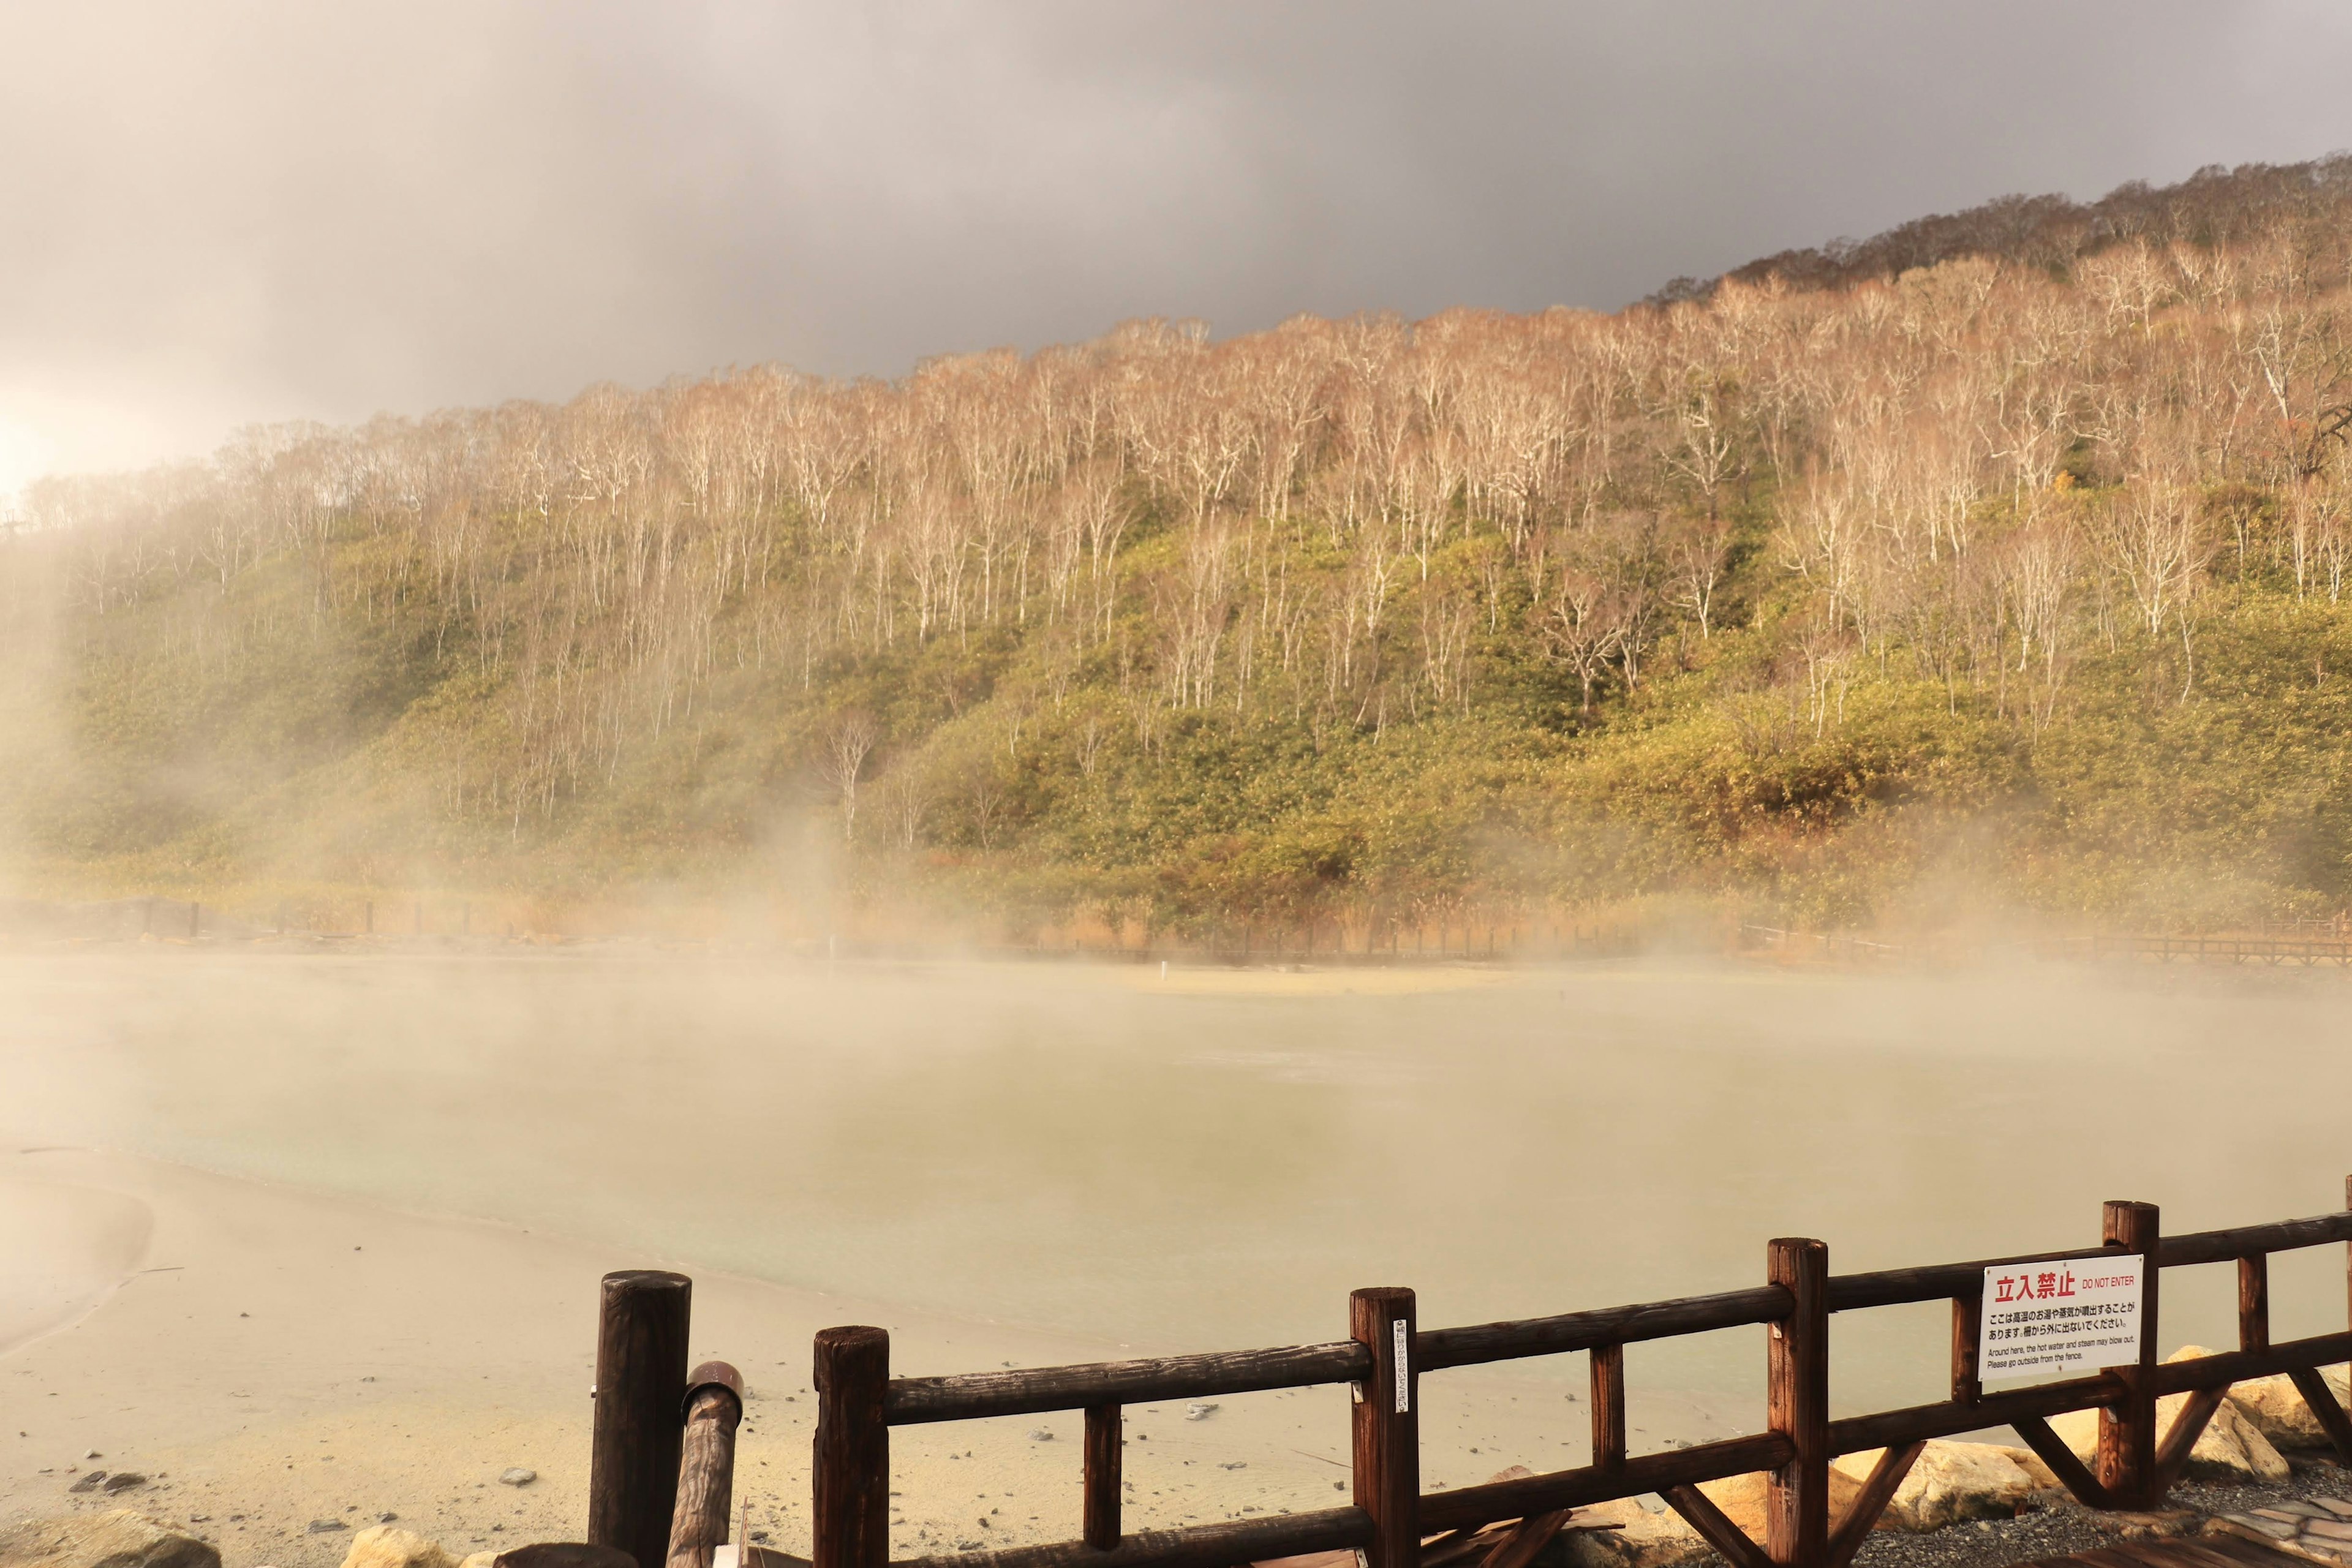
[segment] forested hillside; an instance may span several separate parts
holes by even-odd
[[[1312,912],[1365,918],[1690,900],[1818,921],[1907,921],[1977,908],[2108,923],[2207,923],[2335,911],[2352,892],[2352,161],[2141,191],[2096,222],[1980,225],[1920,268],[1897,244],[1843,248],[1836,268],[1755,268],[1629,311],[1310,320],[1220,342],[1196,323],[1139,322],[1078,346],[936,360],[899,382],[828,382],[777,367],[346,428],[254,429],[205,464],[42,484],[0,557],[11,671],[0,795],[17,881],[41,889],[415,886],[614,893],[659,885],[730,891],[820,876],[848,898],[932,899],[1022,921],[1082,910],[1182,923]]]

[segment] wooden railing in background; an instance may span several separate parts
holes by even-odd
[[[818,1420],[813,1460],[814,1568],[1215,1568],[1316,1552],[1357,1550],[1369,1568],[1419,1568],[1481,1527],[1654,1491],[1738,1568],[1845,1568],[1929,1439],[2009,1425],[2080,1500],[2096,1509],[2147,1509],[2161,1502],[2231,1383],[2288,1373],[2350,1466],[2352,1421],[2317,1369],[2352,1359],[2352,1331],[2271,1342],[2266,1261],[2271,1253],[2352,1240],[2352,1180],[2344,1214],[2167,1237],[2150,1204],[2106,1204],[2098,1248],[1832,1277],[1822,1242],[1790,1238],[1769,1243],[1764,1285],[1719,1294],[1528,1320],[1421,1331],[1411,1289],[1360,1289],[1349,1299],[1349,1338],[1318,1345],[933,1377],[890,1377],[887,1331],[867,1326],[824,1330],[814,1344]],[[1353,1385],[1353,1500],[1347,1508],[1129,1534],[1121,1526],[1120,1414],[1124,1406],[1346,1383]],[[889,1427],[1068,1410],[1085,1411],[1082,1540],[892,1562],[888,1559]],[[1424,1494],[1419,1485],[1419,1379],[1452,1368],[1582,1351],[1590,1357],[1591,1459],[1574,1468]],[[2126,1255],[2145,1257],[2140,1360],[2086,1375],[1986,1394],[1978,1374],[1983,1272],[1988,1266]],[[1768,1329],[1766,1429],[1752,1435],[1640,1455],[1626,1451],[1622,1348],[1629,1343],[1757,1325]],[[1833,1313],[1939,1300],[1951,1301],[1950,1397],[1930,1405],[1834,1419],[1828,1413],[1829,1320]],[[2240,1349],[2168,1364],[2156,1359],[2161,1269],[2235,1261],[2240,1278]],[[1766,1539],[1754,1542],[1697,1489],[1702,1482],[1764,1471]],[[1838,1454],[1885,1450],[1843,1514],[1830,1514],[1828,1465]],[[2051,1415],[2092,1407],[2101,1411],[2097,1452],[2086,1465],[2048,1426]],[[2168,1430],[2158,1431],[2158,1399],[2189,1394]],[[1510,1568],[1508,1536],[1488,1552],[1483,1568]]]

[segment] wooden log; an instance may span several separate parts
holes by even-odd
[[[737,1431],[742,1415],[742,1380],[735,1368],[722,1361],[699,1364],[688,1374],[677,1489],[667,1554],[667,1568],[711,1568],[715,1549],[729,1540]]]
[[[2270,1331],[2267,1255],[2257,1254],[2238,1259],[2238,1305],[2240,1350],[2260,1352],[2270,1348]]]
[[[1099,1404],[1130,1405],[1208,1397],[1238,1393],[1352,1382],[1367,1374],[1371,1364],[1363,1347],[1350,1340],[1327,1344],[930,1377],[892,1380],[886,1394],[886,1418],[894,1426],[1084,1408]]]
[[[1830,1311],[1837,1312],[1980,1294],[1984,1269],[1998,1265],[2075,1260],[2101,1257],[2106,1248],[2080,1248],[1948,1264],[1927,1265],[1832,1277],[1827,1286]]]
[[[1831,1531],[1822,1568],[1845,1568],[1853,1560],[1927,1446],[1924,1439],[1897,1447],[1885,1448],[1867,1478]]]
[[[1828,1532],[1828,1464],[1831,1457],[1827,1405],[1827,1248],[1820,1240],[1779,1237],[1767,1246],[1769,1281],[1790,1291],[1793,1306],[1787,1319],[1768,1331],[1768,1427],[1790,1442],[1790,1458],[1767,1475],[1765,1505],[1767,1555],[1783,1568],[1814,1568],[1826,1550]]]
[[[1083,1539],[1089,1547],[1106,1552],[1118,1544],[1122,1528],[1123,1411],[1118,1404],[1087,1406],[1084,1417]]]
[[[1676,1486],[1767,1470],[1786,1462],[1792,1447],[1781,1434],[1768,1432],[1629,1458],[1622,1468],[1608,1469],[1588,1467],[1425,1494],[1420,1500],[1421,1524],[1425,1530],[1452,1530],[1582,1506]]]
[[[2125,1377],[2125,1394],[2121,1400],[2100,1410],[2096,1474],[2103,1489],[2127,1508],[2152,1509],[2159,1506],[2157,1467],[2158,1436],[2154,1374],[2158,1363],[2158,1339],[2159,1215],[2155,1205],[2116,1200],[2103,1206],[2103,1241],[2108,1247],[2142,1255],[2142,1294],[2139,1313],[2140,1353],[2136,1366],[2114,1369]]]
[[[1626,1459],[1626,1428],[1622,1345],[1608,1344],[1594,1347],[1590,1353],[1591,1461],[1597,1468],[1622,1468]]]
[[[1349,1508],[1127,1535],[1116,1547],[1106,1552],[1075,1542],[901,1560],[889,1568],[1222,1568],[1317,1552],[1369,1547],[1374,1533],[1369,1518],[1360,1509]]]
[[[1370,1373],[1356,1384],[1352,1411],[1352,1462],[1354,1503],[1373,1521],[1373,1541],[1367,1550],[1365,1568],[1418,1568],[1423,1534],[1417,1513],[1420,1494],[1417,1376],[1412,1352],[1416,1324],[1415,1292],[1399,1287],[1354,1290],[1349,1300],[1349,1336],[1370,1353]]]
[[[2254,1255],[2293,1250],[2352,1239],[2352,1213],[2337,1214],[2161,1237],[2157,1258],[2163,1267],[2179,1267],[2223,1261]]]
[[[2352,1333],[2336,1333],[2288,1342],[2261,1352],[2231,1352],[2158,1364],[2150,1380],[2158,1397],[2342,1362],[2352,1353]]]
[[[2023,1441],[2078,1501],[2096,1510],[2119,1506],[2089,1468],[2053,1430],[2042,1416],[2020,1415],[2011,1418],[2011,1425]]]
[[[1774,1284],[1748,1289],[1525,1320],[1507,1321],[1426,1331],[1419,1336],[1415,1348],[1422,1369],[1428,1371],[1571,1352],[1773,1321],[1785,1316],[1792,1304],[1789,1293]]]
[[[677,1488],[692,1281],[682,1274],[633,1269],[606,1275],[602,1280],[588,1521],[589,1543],[625,1551],[643,1568],[660,1568],[665,1561]]]
[[[2352,1418],[2316,1368],[2294,1370],[2289,1375],[2304,1400],[2328,1436],[2340,1462],[2352,1467]]]
[[[627,1568],[634,1560],[615,1548],[572,1542],[544,1542],[518,1546],[500,1553],[493,1559],[493,1568]]]
[[[1830,1422],[1831,1452],[1840,1454],[1899,1446],[1919,1438],[1933,1438],[2104,1405],[2122,1395],[2122,1381],[2101,1374],[1983,1395],[1977,1403],[1943,1402]]]
[[[888,1335],[884,1329],[867,1326],[845,1326],[820,1331],[815,1337],[813,1371],[818,1405],[812,1468],[813,1512],[812,1560],[815,1568],[883,1568],[887,1561],[888,1428],[883,1407],[888,1371]]]
[[[1772,1561],[1756,1542],[1695,1485],[1681,1485],[1663,1489],[1659,1495],[1735,1568],[1770,1568]]]
[[[2227,1385],[2199,1390],[2188,1396],[2160,1442],[2155,1456],[2150,1492],[2154,1499],[2161,1500],[2178,1479],[2186,1466],[2196,1443],[2227,1395]]]

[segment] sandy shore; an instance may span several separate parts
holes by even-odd
[[[607,1269],[666,1262],[496,1225],[410,1215],[96,1151],[11,1149],[0,1161],[0,1244],[34,1267],[10,1269],[0,1388],[7,1454],[0,1506],[11,1519],[127,1505],[217,1542],[227,1564],[319,1568],[340,1562],[351,1531],[391,1516],[460,1553],[532,1539],[578,1539],[584,1517],[596,1281]],[[809,1338],[828,1323],[878,1322],[890,1329],[898,1370],[929,1373],[1214,1346],[1118,1346],[947,1320],[689,1268],[697,1279],[694,1356],[733,1360],[751,1384],[739,1476],[751,1529],[785,1550],[806,1551]],[[1202,1420],[1176,1408],[1141,1407],[1129,1419],[1132,1517],[1138,1527],[1329,1506],[1347,1477],[1345,1391],[1326,1389],[1232,1398]],[[894,1434],[895,1552],[1070,1538],[1078,1529],[1079,1421],[1072,1415],[905,1429]],[[1449,1377],[1428,1392],[1426,1476],[1458,1486],[1511,1462],[1570,1463],[1582,1453],[1584,1408],[1551,1389]],[[149,1478],[115,1496],[69,1490],[93,1468]],[[518,1465],[539,1475],[520,1489],[495,1479]]]

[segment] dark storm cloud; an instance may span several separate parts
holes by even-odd
[[[2352,17],[2334,5],[1535,5],[1528,4],[541,5],[538,4],[17,5],[0,23],[0,491],[32,461],[117,461],[201,446],[247,417],[353,418],[778,358],[824,372],[895,374],[927,353],[1087,337],[1129,315],[1198,316],[1236,332],[1300,311],[1621,304],[1667,279],[2018,190],[2094,195],[2135,176],[2170,181],[2206,163],[2301,159],[2352,142]]]

